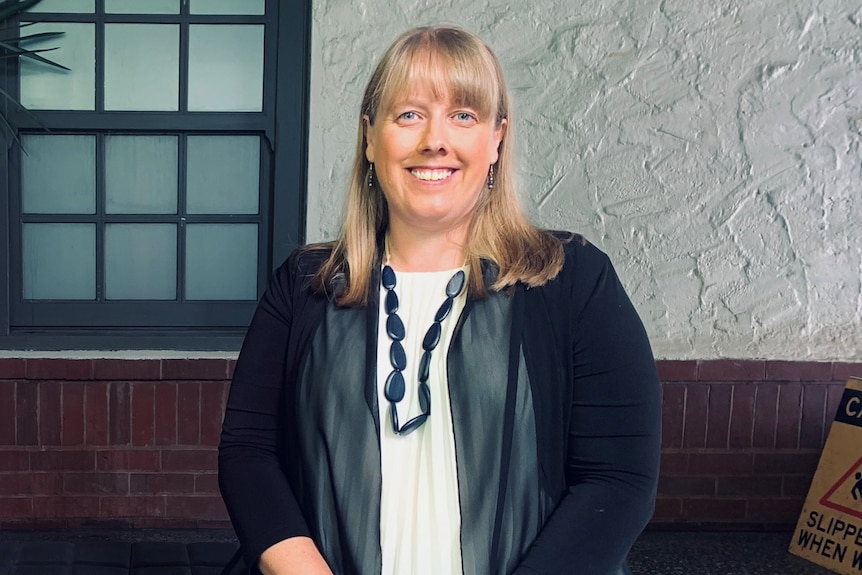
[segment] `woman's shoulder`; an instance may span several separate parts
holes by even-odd
[[[275,271],[273,280],[286,287],[295,285],[299,280],[303,286],[307,287],[307,285],[330,255],[334,246],[334,242],[320,242],[301,246],[293,250],[290,254]]]
[[[605,266],[609,261],[608,256],[600,249],[592,243],[584,236],[576,232],[557,230],[546,230],[545,232],[551,235],[559,241],[563,246],[565,256],[564,271],[568,267],[571,273],[573,267],[578,268],[585,266],[588,268]]]

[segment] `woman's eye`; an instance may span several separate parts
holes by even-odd
[[[475,116],[473,114],[466,112],[461,112],[457,114],[456,115],[457,120],[464,122],[469,122],[475,120]]]
[[[399,117],[400,119],[407,120],[415,120],[417,117],[416,113],[411,111],[410,111],[402,113]]]

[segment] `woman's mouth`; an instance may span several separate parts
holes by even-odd
[[[443,180],[451,176],[454,170],[450,169],[429,169],[415,168],[410,170],[411,174],[418,179],[424,181],[438,181]]]

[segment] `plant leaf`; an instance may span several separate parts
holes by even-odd
[[[47,131],[50,131],[41,120],[19,102],[7,92],[0,87],[0,96],[4,97],[14,105],[18,109],[27,114],[33,121],[39,125],[39,127]],[[8,122],[8,120],[2,112],[0,112],[0,116],[3,116],[3,120]]]
[[[25,0],[21,1],[17,0],[3,0],[0,4],[0,23],[22,13],[42,1],[40,0]]]
[[[57,63],[42,57],[38,55],[38,52],[43,52],[58,49],[56,48],[49,48],[38,50],[26,50],[13,45],[8,44],[4,42],[0,42],[0,46],[14,55],[34,59],[57,68],[63,69],[69,71],[69,68]]]

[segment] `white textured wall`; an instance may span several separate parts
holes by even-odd
[[[824,360],[862,360],[862,11],[857,0],[582,0],[485,0],[471,3],[458,0],[314,0],[312,67],[308,229],[310,241],[332,237],[338,229],[339,212],[353,148],[360,96],[374,63],[394,37],[411,26],[443,22],[459,23],[481,34],[501,58],[515,102],[514,119],[524,206],[538,224],[581,232],[611,256],[647,326],[657,357],[670,359],[719,357]]]

